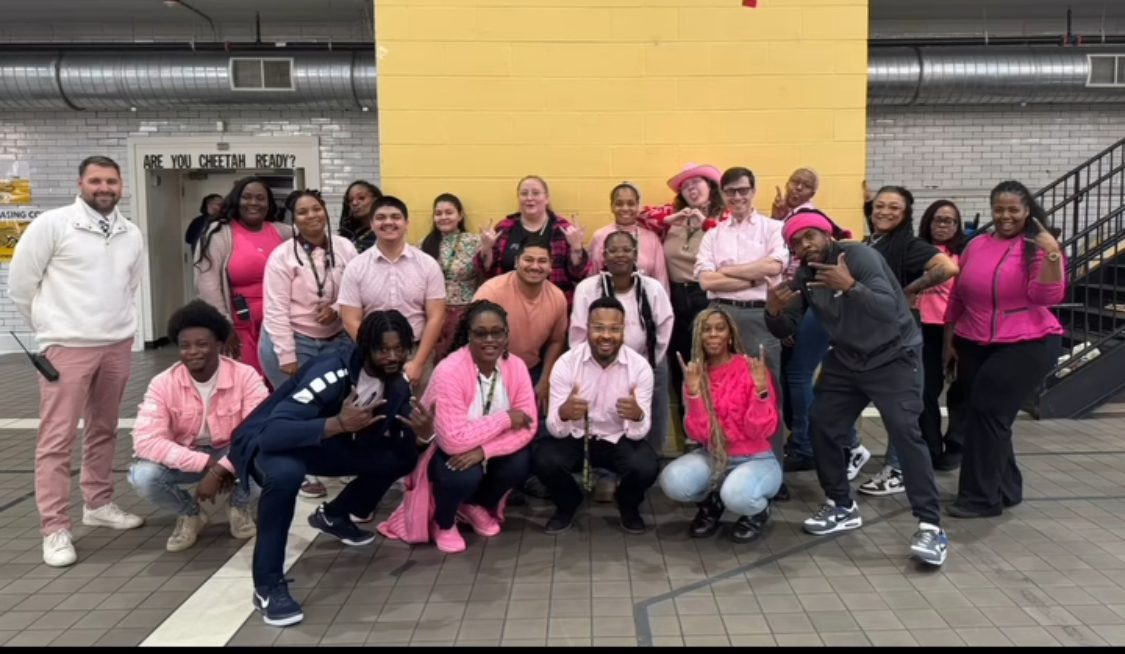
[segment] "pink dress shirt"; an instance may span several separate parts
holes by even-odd
[[[629,347],[621,347],[616,360],[604,368],[594,359],[588,342],[566,352],[555,362],[550,379],[550,397],[547,418],[548,431],[556,438],[582,438],[584,434],[584,420],[564,421],[558,415],[559,408],[564,404],[577,383],[580,395],[589,402],[590,434],[601,440],[616,444],[623,436],[635,440],[643,440],[651,428],[651,408],[654,379],[653,371],[644,357]],[[617,415],[616,404],[617,400],[628,396],[635,389],[637,402],[645,414],[640,421],[625,420]]]
[[[365,317],[376,310],[396,310],[403,314],[412,327],[415,342],[420,340],[426,323],[425,304],[427,300],[446,299],[444,276],[439,263],[427,254],[413,246],[407,245],[399,258],[392,262],[384,256],[377,246],[372,247],[356,257],[346,268],[342,277],[338,303],[342,306],[361,308]]]
[[[335,306],[346,264],[358,256],[354,245],[344,237],[332,235],[332,243],[335,265],[329,268],[325,248],[315,247],[310,257],[301,241],[287,241],[273,251],[266,264],[264,326],[274,346],[280,365],[297,363],[294,334],[299,334],[316,339],[326,339],[336,335],[344,328],[339,318],[331,324],[323,325],[317,322],[317,316],[325,306]],[[318,288],[317,279],[318,275],[322,285]]]
[[[640,280],[645,294],[648,298],[656,330],[656,350],[654,360],[659,364],[665,357],[673,329],[674,313],[667,293],[658,281],[646,275],[638,275],[633,278]],[[570,349],[587,342],[588,307],[591,303],[602,296],[602,274],[579,282],[575,290],[568,337]],[[625,307],[625,345],[647,358],[647,345],[646,334],[642,326],[640,309],[635,286],[629,292],[615,296]]]
[[[604,245],[606,237],[618,231],[628,231],[638,240],[638,269],[646,275],[655,279],[663,286],[666,293],[670,292],[669,281],[662,239],[652,231],[638,226],[622,227],[615,224],[610,224],[599,229],[595,232],[588,250],[591,262],[589,274],[594,277],[603,270],[604,260]]]
[[[733,217],[704,234],[696,260],[694,275],[698,280],[703,272],[717,272],[722,266],[750,264],[766,256],[779,262],[783,268],[789,263],[789,252],[782,233],[783,222],[771,219],[755,211],[746,219],[738,221]],[[750,288],[735,292],[708,292],[708,298],[742,301],[765,301],[768,286],[778,283],[782,278],[780,274],[759,281]]]

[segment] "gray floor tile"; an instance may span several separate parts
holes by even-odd
[[[72,629],[61,632],[55,639],[50,642],[50,646],[55,647],[88,647],[93,645],[104,636],[107,630],[101,629]]]

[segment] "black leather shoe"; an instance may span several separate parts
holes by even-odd
[[[782,483],[774,497],[772,499],[776,501],[788,501],[791,499],[790,494],[787,487],[785,483]]]
[[[816,470],[816,463],[814,458],[795,453],[790,453],[785,457],[783,466],[784,472],[792,472],[812,470]]]
[[[548,535],[555,535],[563,533],[569,530],[572,526],[575,515],[572,513],[560,510],[557,510],[547,523],[544,533]]]
[[[983,511],[962,507],[954,503],[950,504],[945,507],[945,513],[952,517],[962,519],[968,519],[994,517],[1002,515],[1002,510],[998,509],[987,511]]]
[[[645,533],[646,527],[642,518],[636,509],[630,510],[620,509],[621,528],[627,533],[632,534],[641,534]]]
[[[761,512],[753,516],[743,516],[738,519],[731,533],[732,540],[737,543],[747,543],[757,539],[764,532],[770,513],[770,509],[767,504],[767,508]]]
[[[935,471],[950,471],[958,469],[961,465],[962,455],[958,452],[946,451],[935,459],[933,464]]]
[[[699,510],[689,525],[689,535],[693,538],[705,538],[711,536],[719,529],[724,507],[718,493],[711,493],[704,501],[698,504]]]

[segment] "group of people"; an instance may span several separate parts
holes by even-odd
[[[472,234],[460,199],[444,193],[433,201],[432,228],[418,248],[406,242],[409,208],[364,180],[350,185],[336,234],[319,192],[297,190],[280,210],[266,182],[251,176],[237,183],[194,235],[197,299],[177,311],[167,327],[181,360],[151,380],[136,422],[130,482],[144,499],[178,516],[166,549],[191,548],[207,520],[199,505],[229,491],[229,529],[235,538],[257,537],[253,557],[254,604],[269,625],[291,625],[304,617],[283,576],[285,546],[298,495],[327,496],[319,476],[345,477],[345,488],[310,514],[309,524],[351,546],[368,544],[376,535],[363,527],[391,485],[404,478],[403,502],[375,529],[386,538],[434,545],[447,554],[466,549],[459,522],[486,538],[497,536],[522,487],[551,499],[555,508],[544,529],[555,535],[573,526],[587,491],[616,503],[624,532],[644,533],[641,502],[654,484],[672,499],[698,505],[687,532],[700,539],[717,533],[726,510],[737,515],[730,538],[748,543],[766,532],[772,501],[788,499],[783,472],[815,468],[826,501],[802,526],[817,536],[859,527],[863,520],[849,484],[870,457],[853,426],[868,402],[878,408],[889,439],[884,469],[857,489],[874,496],[905,492],[919,524],[909,551],[924,564],[941,565],[949,554],[933,470],[961,468],[957,498],[944,512],[958,518],[993,516],[1021,501],[1022,484],[1012,448],[1012,426],[1022,401],[1048,371],[1063,331],[1049,308],[1065,294],[1064,261],[1041,208],[1022,184],[1004,181],[992,191],[993,231],[967,239],[955,204],[940,200],[926,210],[915,236],[911,192],[887,186],[867,198],[870,234],[862,244],[814,206],[818,175],[807,167],[795,171],[766,216],[754,210],[756,178],[750,169],[690,165],[669,180],[672,203],[645,207],[637,186],[621,182],[608,194],[614,222],[596,231],[588,248],[582,228],[554,213],[546,181],[531,175],[517,183],[518,211]],[[112,502],[112,462],[117,420],[136,322],[131,303],[143,266],[143,238],[115,208],[121,193],[120,169],[106,157],[83,160],[75,204],[40,215],[19,242],[9,275],[10,297],[32,326],[59,380],[40,379],[42,421],[36,453],[36,490],[47,565],[68,566],[77,560],[67,514],[70,456],[80,416],[87,421],[82,472],[83,524],[128,530],[144,523]],[[660,467],[673,409],[694,448]],[[949,428],[943,433],[938,401],[949,377]],[[256,486],[261,492],[256,523],[248,508]]]

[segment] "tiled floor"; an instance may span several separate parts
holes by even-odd
[[[122,429],[117,458],[119,504],[147,516],[146,527],[125,533],[80,527],[80,498],[75,492],[72,508],[80,563],[62,571],[42,565],[31,476],[35,430],[12,420],[36,418],[37,391],[32,370],[21,356],[0,357],[0,550],[0,643],[11,645],[135,645],[181,628],[222,645],[394,645],[398,644],[559,645],[1060,645],[1125,644],[1125,523],[1118,508],[1125,499],[1125,410],[1117,404],[1090,421],[1017,422],[1017,442],[1025,478],[1026,501],[1000,518],[986,521],[945,521],[953,552],[941,571],[924,569],[906,558],[907,541],[916,526],[903,497],[860,499],[865,522],[863,529],[817,540],[798,528],[820,497],[813,471],[787,476],[794,499],[777,505],[768,536],[752,545],[736,546],[722,536],[697,542],[684,533],[694,508],[674,505],[653,489],[645,506],[651,530],[641,537],[620,533],[611,506],[591,505],[575,530],[556,538],[541,534],[551,508],[541,502],[513,510],[501,536],[487,542],[467,532],[468,552],[447,558],[433,549],[379,541],[366,548],[347,548],[323,537],[314,539],[288,572],[307,616],[303,624],[284,629],[266,627],[249,611],[250,585],[242,580],[249,550],[226,533],[225,512],[217,508],[200,544],[176,555],[162,549],[174,519],[141,505],[122,475],[130,456],[129,431]],[[122,416],[132,417],[148,379],[176,356],[167,348],[138,355]],[[197,592],[195,605],[238,607],[216,619],[176,610]],[[886,440],[877,419],[863,419],[864,442],[876,453]],[[956,473],[938,473],[944,499],[956,488]],[[389,495],[380,510],[384,516],[398,499]]]

